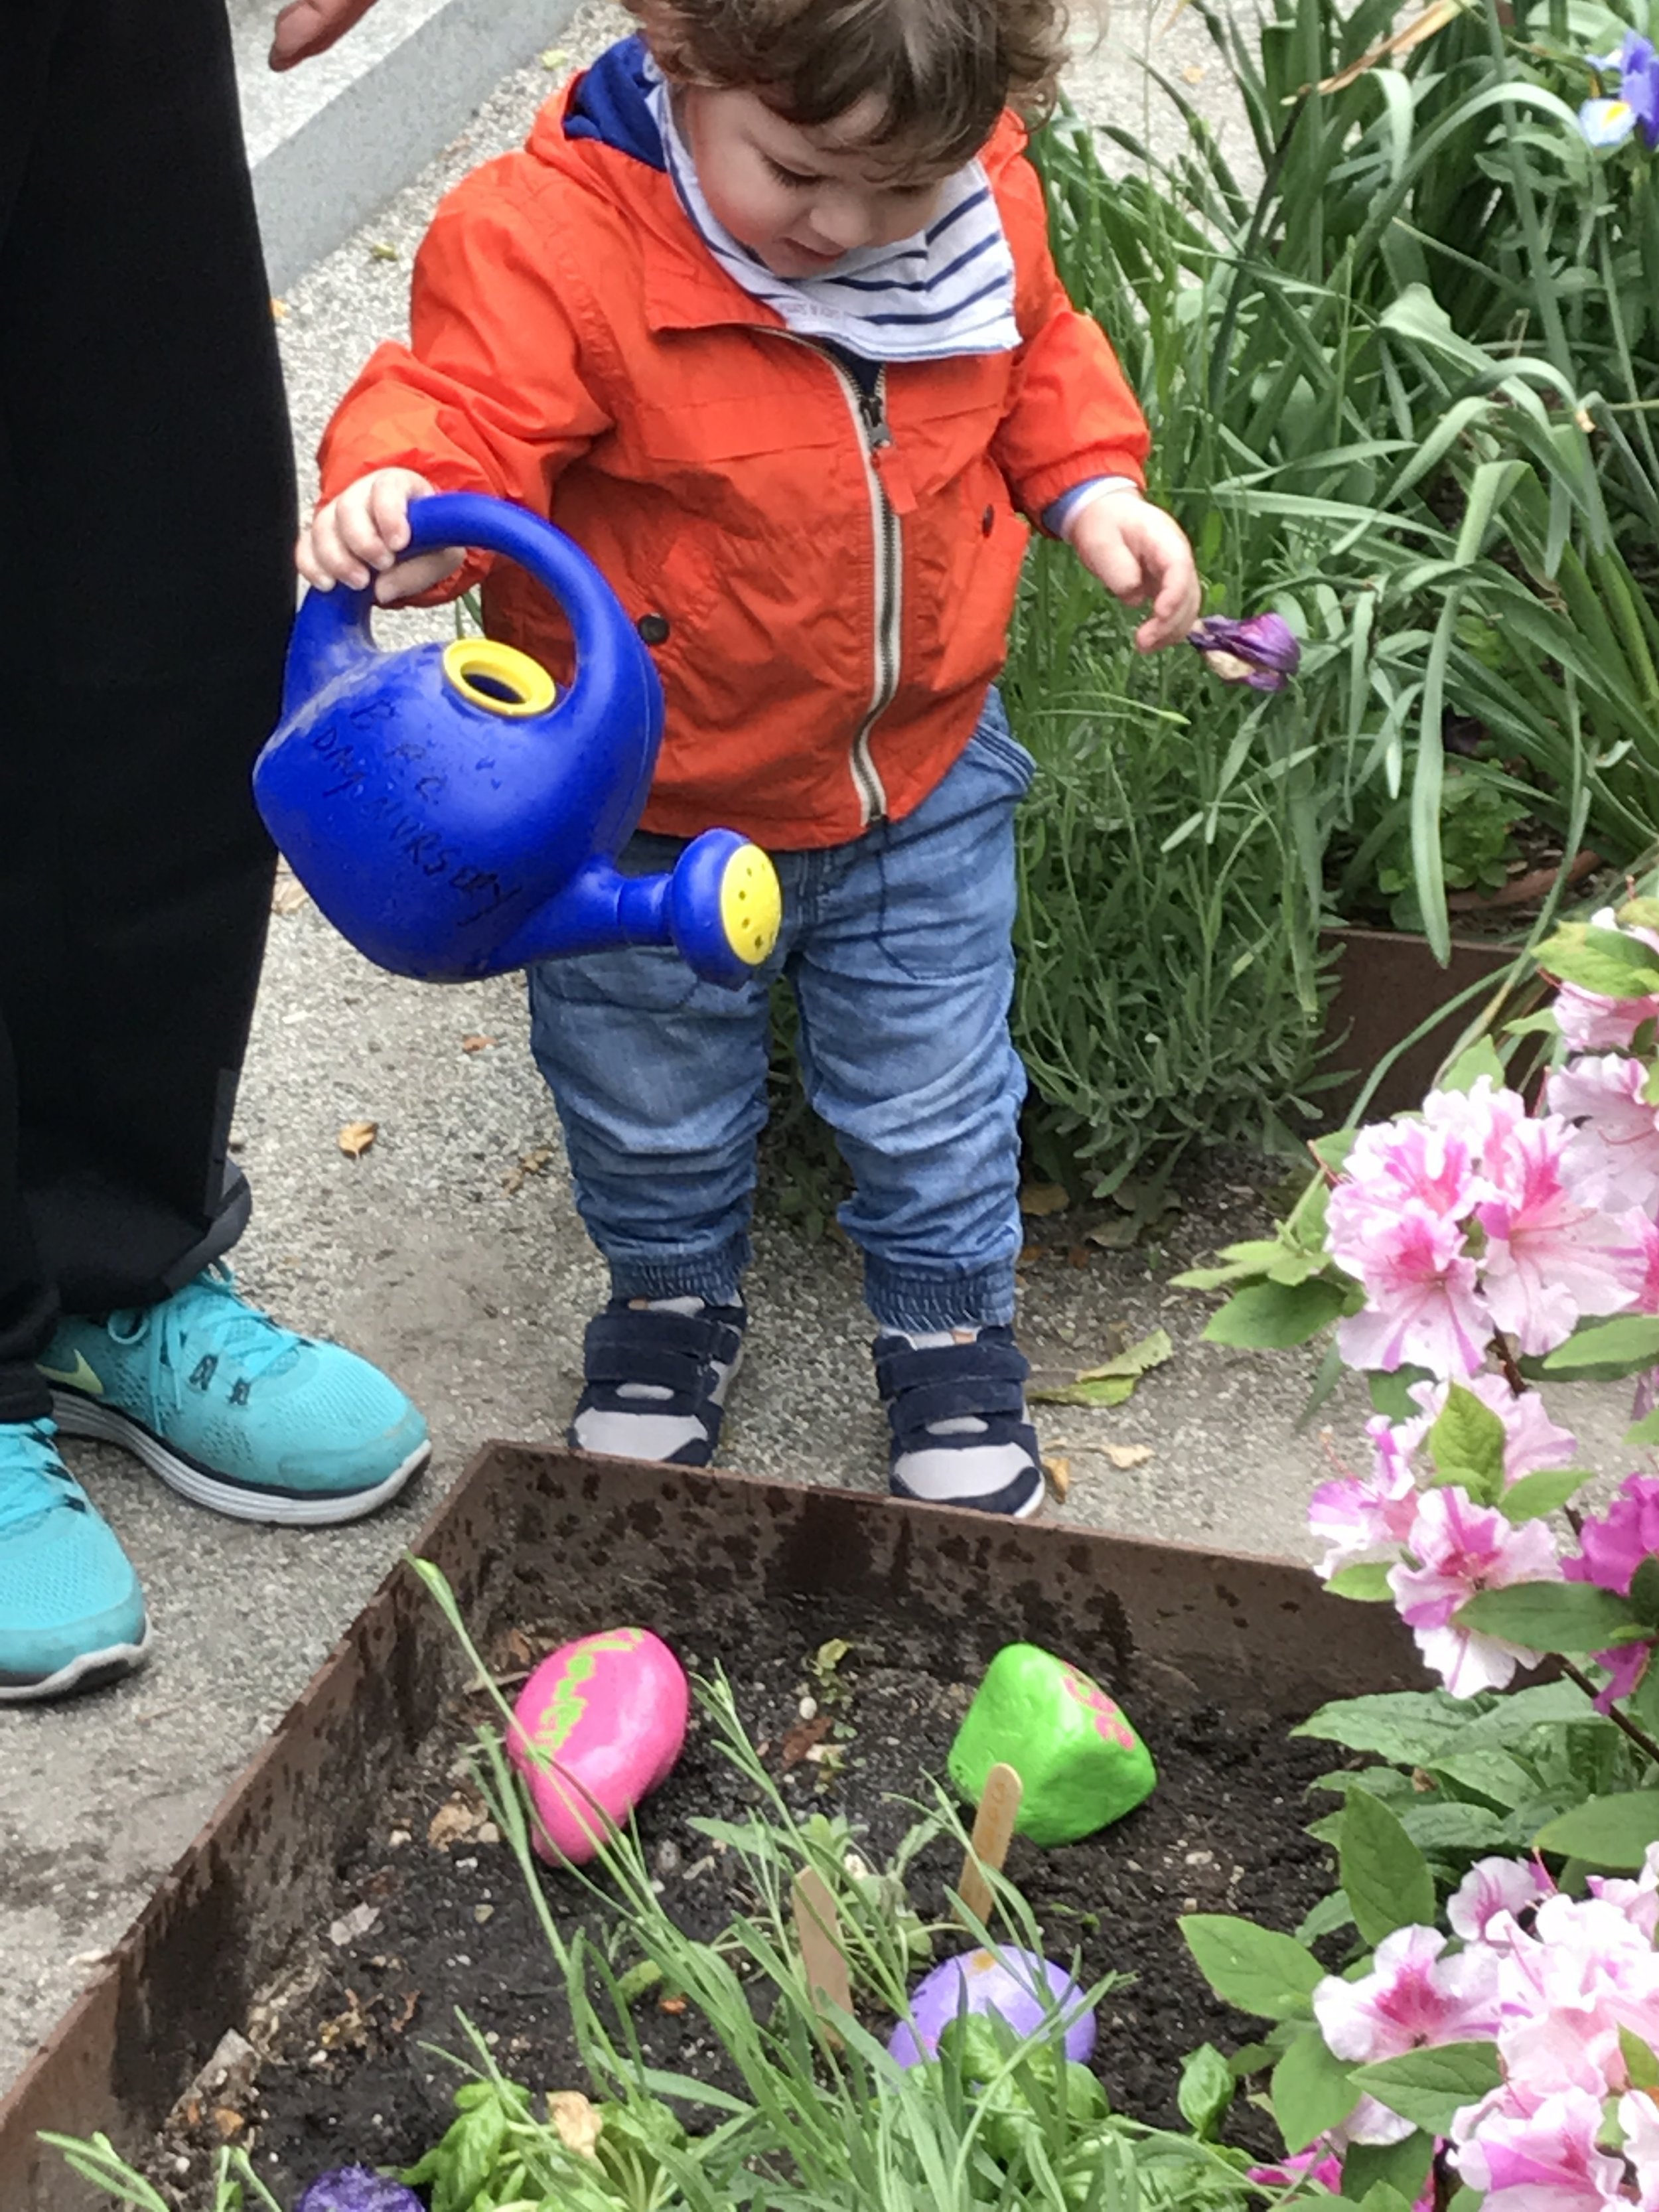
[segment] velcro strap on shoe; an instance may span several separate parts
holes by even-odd
[[[889,1403],[889,1414],[896,1432],[915,1433],[939,1421],[972,1417],[987,1419],[998,1415],[1019,1417],[1024,1411],[1024,1392],[1018,1381],[979,1381],[965,1383],[960,1381],[935,1383],[901,1391]]]
[[[697,1401],[705,1397],[714,1379],[710,1371],[714,1364],[729,1364],[736,1356],[741,1338],[735,1328],[706,1318],[639,1307],[605,1310],[589,1323],[584,1339],[584,1376],[591,1384],[612,1385],[631,1382],[663,1388]]]
[[[908,1347],[883,1353],[875,1362],[878,1392],[888,1401],[921,1387],[934,1385],[950,1388],[961,1397],[954,1411],[963,1413],[980,1410],[968,1401],[978,1389],[989,1389],[1000,1383],[1023,1384],[1030,1373],[1029,1363],[1016,1346],[1006,1340],[988,1340],[982,1335],[967,1343],[918,1349]]]

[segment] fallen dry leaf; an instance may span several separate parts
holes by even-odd
[[[347,2007],[340,2014],[321,2023],[317,2033],[318,2045],[325,2051],[361,2049],[366,2046],[368,2039],[368,2022],[362,2004],[356,1991],[348,1987],[346,1991]]]
[[[1069,1265],[1074,1269],[1082,1270],[1087,1268],[1091,1257],[1085,1244],[1074,1244],[1068,1249],[1067,1257]]]
[[[586,2097],[579,2091],[550,2092],[547,2100],[549,2119],[566,2149],[591,2158],[596,2156],[596,2146],[603,2130],[603,2118]]]
[[[529,1176],[541,1174],[555,1157],[551,1148],[541,1147],[522,1155],[517,1165],[502,1177],[502,1188],[510,1194],[516,1193]]]
[[[355,1159],[362,1157],[374,1144],[378,1135],[378,1123],[372,1121],[356,1121],[346,1124],[339,1131],[337,1140],[338,1149],[345,1155]]]
[[[286,301],[280,298],[273,296],[270,299],[270,308],[272,319],[279,322],[287,319],[289,311]]]
[[[568,50],[555,46],[543,51],[539,57],[541,66],[545,70],[550,71],[562,67],[569,58]]]
[[[1139,1239],[1141,1225],[1132,1217],[1121,1216],[1097,1224],[1085,1232],[1085,1242],[1105,1250],[1123,1250],[1132,1249]]]
[[[461,1051],[470,1054],[476,1054],[495,1045],[500,1041],[494,1036],[473,1033],[464,1037],[461,1042]]]
[[[781,1739],[781,1751],[785,1767],[792,1766],[809,1758],[815,1748],[821,1744],[831,1728],[833,1717],[830,1714],[821,1712],[815,1717],[791,1727]]]
[[[1019,1211],[1027,1217],[1040,1217],[1055,1214],[1066,1210],[1071,1201],[1064,1186],[1055,1183],[1027,1183],[1021,1188],[1018,1199]]]
[[[396,262],[400,257],[400,249],[395,243],[376,241],[371,244],[369,249],[370,257],[379,261]]]
[[[1190,85],[1196,85],[1203,81],[1206,74],[1204,67],[1199,64],[1189,64],[1182,70],[1182,74],[1184,81]]]
[[[1042,1257],[1043,1247],[1034,1243],[1027,1243],[1022,1246],[1015,1262],[1017,1270],[1024,1270],[1036,1263]]]
[[[212,2117],[216,2131],[222,2141],[229,2142],[242,2131],[246,2124],[244,2115],[228,2106],[219,2106],[213,2108]]]
[[[328,1931],[331,1941],[338,1948],[344,1948],[371,1930],[380,1919],[379,1905],[361,1902],[349,1912],[332,1922]]]
[[[427,1841],[431,1847],[447,1851],[453,1842],[472,1835],[481,1821],[481,1814],[463,1796],[457,1795],[447,1800],[438,1808],[428,1825]]]
[[[1071,1478],[1069,1460],[1066,1455],[1055,1455],[1043,1458],[1042,1471],[1048,1490],[1057,1502],[1064,1504],[1068,1493]]]
[[[284,865],[278,868],[273,887],[270,906],[271,912],[277,916],[289,916],[301,911],[308,902],[308,894],[290,870]]]
[[[659,2000],[658,2009],[664,2014],[676,2016],[684,2014],[687,2008],[687,1999],[683,1996],[664,1996]]]
[[[1116,1469],[1127,1470],[1144,1464],[1155,1457],[1152,1448],[1143,1445],[1108,1444],[1099,1448],[1102,1453]]]

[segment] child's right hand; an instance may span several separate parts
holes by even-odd
[[[464,559],[464,549],[447,548],[399,561],[410,533],[407,514],[411,501],[431,495],[434,488],[416,471],[390,466],[371,472],[321,506],[301,531],[295,547],[296,567],[313,588],[326,592],[337,582],[361,589],[374,580],[376,603],[386,605],[425,591],[455,572]]]

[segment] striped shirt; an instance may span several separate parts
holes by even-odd
[[[971,161],[950,179],[928,228],[893,244],[854,250],[821,274],[793,280],[780,277],[720,224],[708,204],[674,115],[668,85],[652,65],[649,104],[661,136],[665,165],[687,216],[711,254],[747,294],[775,310],[790,331],[877,362],[915,362],[1014,350],[1021,342],[1015,315],[1015,271],[995,200],[981,164]]]

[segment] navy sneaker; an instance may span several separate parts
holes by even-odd
[[[1029,1517],[1040,1509],[1045,1494],[1040,1449],[1023,1392],[1030,1368],[1006,1325],[921,1334],[884,1333],[873,1346],[878,1387],[891,1429],[890,1489],[899,1498],[962,1506],[1017,1518]]]
[[[740,1361],[746,1312],[741,1305],[710,1305],[697,1296],[652,1300],[616,1297],[587,1325],[584,1349],[585,1384],[567,1437],[573,1446],[594,1453],[683,1465],[707,1466],[719,1440],[726,1396]]]
[[[45,1699],[110,1680],[139,1664],[149,1642],[149,1627],[140,1584],[118,1540],[64,1466],[53,1441],[54,1424],[45,1419],[0,1425],[0,1703]]]

